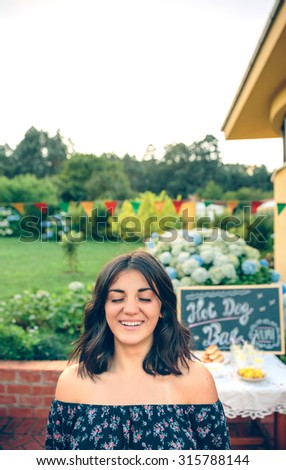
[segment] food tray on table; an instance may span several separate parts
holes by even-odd
[[[245,381],[254,383],[264,381],[267,375],[265,371],[261,369],[252,367],[244,367],[246,368],[241,368],[237,370],[237,374],[240,379]]]

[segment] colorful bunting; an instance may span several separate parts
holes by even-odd
[[[131,204],[133,209],[136,214],[137,214],[139,209],[141,205],[141,201],[131,201]]]
[[[164,204],[164,202],[162,201],[155,201],[154,204],[156,208],[156,210],[160,213],[162,211]]]
[[[39,203],[34,203],[34,206],[38,208],[43,214],[46,214],[48,209],[48,207],[46,203],[38,202]]]
[[[112,217],[114,213],[114,211],[117,205],[117,201],[105,201],[104,203],[106,208],[110,214]]]
[[[211,201],[203,201],[206,207],[207,207],[212,204],[214,203]]]
[[[71,203],[67,202],[60,202],[58,206],[60,210],[66,213],[68,213],[69,205]]]
[[[263,204],[264,201],[252,201],[251,206],[251,210],[252,214],[255,214],[258,208],[261,204]]]
[[[196,209],[196,202],[194,201],[184,201],[181,207],[181,212],[182,216],[187,216],[188,218],[189,219],[191,218],[192,220],[187,220],[187,229],[190,230],[194,227],[195,223]]]
[[[183,203],[183,201],[181,200],[173,200],[172,202],[174,206],[175,210],[177,214],[180,212],[181,207]]]
[[[229,210],[231,214],[233,213],[235,208],[238,206],[239,202],[238,200],[229,200],[231,201],[226,201],[226,205],[228,210]]]
[[[89,217],[92,215],[92,211],[95,206],[93,201],[87,201],[77,202],[72,201],[68,202],[60,202],[57,207],[63,212],[68,213],[73,209],[71,208],[81,206]],[[185,201],[179,200],[171,200],[177,214],[181,213],[188,208],[189,217],[195,216],[196,212],[196,206],[197,200],[189,200]],[[29,206],[33,205],[39,209],[43,214],[47,214],[48,209],[48,205],[42,202],[18,203],[4,203],[3,205],[12,207],[21,214],[23,214],[25,210],[25,206]],[[223,201],[208,200],[202,201],[207,208],[211,204],[216,204],[226,206],[230,213],[233,213],[236,207],[241,203],[246,201],[233,200]],[[111,216],[114,214],[115,209],[121,201],[104,201],[105,206]],[[248,201],[248,205],[251,206],[251,210],[253,214],[257,211],[258,207],[263,204],[265,200],[260,201]],[[138,213],[142,203],[140,200],[133,200],[131,203],[134,213]],[[155,201],[154,204],[156,211],[160,213],[165,205],[165,201]],[[286,203],[277,203],[278,215],[282,212],[286,206]]]
[[[89,217],[93,216],[92,215],[92,211],[94,206],[94,202],[92,201],[81,201],[80,203],[84,210],[88,216]]]
[[[19,212],[17,213],[23,214],[24,212],[24,203],[14,203],[12,204],[11,204],[13,208],[14,208]]]
[[[285,209],[286,205],[286,203],[277,203],[278,214],[279,216],[284,209]]]

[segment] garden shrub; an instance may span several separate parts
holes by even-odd
[[[250,246],[241,238],[236,237],[235,235],[217,228],[211,229],[195,229],[189,232],[180,230],[175,233],[172,241],[167,241],[167,237],[154,238],[153,245],[147,244],[147,246],[163,265],[171,278],[175,289],[181,286],[212,285],[222,285],[267,284],[279,281],[280,275],[272,269],[266,259],[262,259],[259,250]]]
[[[0,359],[5,360],[34,360],[34,355],[35,337],[31,335],[21,327],[17,325],[10,324],[0,323]]]
[[[6,301],[0,302],[0,360],[62,360],[67,359],[72,347],[73,342],[80,336],[84,308],[91,296],[91,286],[86,287],[77,282],[72,282],[68,290],[60,294],[51,294],[45,291],[32,292],[28,291],[16,295]]]
[[[149,191],[140,195],[140,201],[141,203],[137,213],[135,213],[130,201],[126,200],[123,204],[120,212],[118,216],[118,221],[114,221],[112,226],[115,234],[119,236],[122,240],[129,241],[134,241],[143,240],[150,237],[153,232],[162,233],[168,229],[167,224],[171,224],[171,229],[179,228],[181,224],[177,215],[171,198],[167,195],[166,191],[162,191],[158,196]],[[156,202],[162,202],[163,206],[160,212],[156,207]],[[166,219],[170,217],[175,219],[171,222]]]

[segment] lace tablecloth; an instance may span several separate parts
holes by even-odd
[[[250,417],[251,419],[262,418],[275,412],[286,414],[286,366],[274,355],[266,353],[263,368],[267,375],[262,381],[255,383],[242,380],[238,375],[235,369],[231,364],[230,359],[230,353],[224,353],[226,361],[222,368],[215,371],[210,369],[214,377],[218,392],[219,397],[224,406],[225,413],[228,418],[245,417]]]

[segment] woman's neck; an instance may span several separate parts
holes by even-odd
[[[115,343],[114,354],[110,368],[110,372],[126,376],[134,377],[145,373],[143,369],[143,362],[146,355],[150,349],[150,344],[148,347],[140,345],[133,346],[118,344]]]

